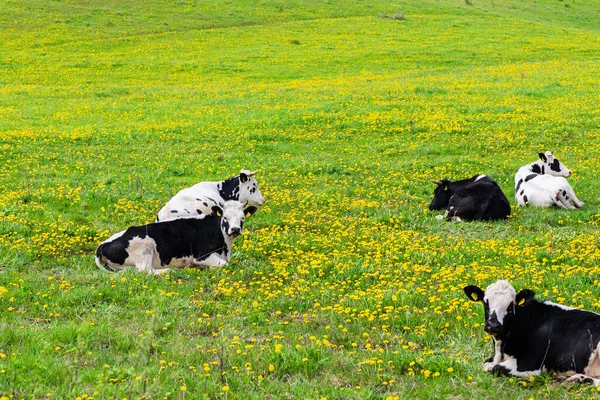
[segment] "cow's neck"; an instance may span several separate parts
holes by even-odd
[[[228,179],[224,181],[222,181],[219,190],[219,194],[225,201],[232,200],[239,200],[239,189],[240,181],[239,176],[235,176]]]

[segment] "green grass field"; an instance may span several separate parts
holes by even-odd
[[[335,1],[299,0],[231,1],[193,0],[130,2],[111,0],[5,0],[0,5],[0,398],[104,399],[238,399],[591,398],[599,392],[589,385],[560,385],[549,374],[530,380],[492,377],[481,368],[493,348],[483,331],[483,309],[461,293],[466,284],[485,286],[500,278],[509,279],[517,289],[532,288],[540,298],[600,312],[600,190],[598,183],[600,140],[600,1],[561,0]],[[180,189],[201,181],[220,180],[238,173],[242,168],[255,169],[267,204],[247,221],[244,235],[235,242],[231,264],[219,270],[177,270],[163,276],[99,271],[93,260],[95,247],[114,232],[152,221],[162,205]],[[569,182],[585,205],[581,210],[515,208],[509,221],[490,223],[450,223],[437,220],[427,207],[434,191],[430,179],[462,179],[482,172],[494,177],[514,206],[513,177],[518,168],[549,149],[574,172]]]

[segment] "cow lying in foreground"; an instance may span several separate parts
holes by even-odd
[[[110,271],[117,271],[129,267],[134,267],[139,271],[158,273],[166,271],[168,267],[196,266],[201,267],[220,267],[230,262],[231,247],[235,239],[242,233],[245,216],[253,214],[257,208],[252,206],[244,209],[244,205],[237,201],[227,201],[222,209],[218,206],[213,206],[211,214],[204,214],[195,218],[178,219],[170,221],[156,222],[141,226],[134,226],[112,236],[97,248],[95,260],[99,268]]]
[[[519,377],[535,376],[547,371],[561,373],[577,373],[566,381],[575,381],[592,380],[596,386],[600,383],[600,333],[600,315],[592,312],[576,309],[546,301],[540,302],[534,299],[534,292],[528,289],[524,289],[517,293],[507,280],[499,280],[483,290],[476,286],[466,286],[463,290],[470,300],[483,302],[485,313],[485,332],[492,336],[494,344],[494,355],[483,364],[484,370],[494,373]]]
[[[571,186],[565,178],[571,175],[570,170],[563,165],[549,150],[544,153],[539,153],[540,160],[522,167],[518,171],[515,176],[515,195],[516,201],[519,206],[525,206],[530,205],[534,206],[547,207],[554,205],[564,209],[570,209],[579,208],[585,205],[576,196]]]
[[[439,220],[443,218],[458,220],[487,220],[506,219],[510,214],[511,210],[510,205],[505,195],[495,181],[491,178],[485,175],[476,175],[471,178],[453,182],[447,179],[440,181],[433,181],[437,186],[434,192],[434,197],[429,206],[430,210],[446,209],[445,216],[438,216]]]
[[[212,206],[222,204],[226,201],[231,200],[236,200],[242,203],[247,203],[252,206],[262,206],[265,201],[258,187],[258,183],[254,177],[255,171],[242,170],[239,175],[227,179],[219,182],[201,182],[191,187],[183,189],[176,194],[159,212],[157,217],[157,221],[163,221],[200,215],[210,213]]]

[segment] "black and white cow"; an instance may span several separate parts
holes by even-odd
[[[546,301],[536,301],[533,290],[523,289],[518,294],[507,280],[499,280],[483,290],[476,286],[466,286],[463,291],[470,300],[484,303],[485,314],[484,331],[492,336],[494,344],[494,355],[483,364],[484,370],[497,374],[524,377],[534,376],[546,372],[553,372],[569,374],[576,373],[566,381],[592,380],[596,385],[600,384],[600,341],[600,315],[589,311],[576,309]]]
[[[258,183],[254,177],[256,171],[252,172],[247,170],[242,170],[239,175],[217,182],[200,182],[193,186],[181,190],[160,210],[157,217],[157,221],[164,221],[195,216],[210,213],[211,208],[216,205],[222,204],[226,201],[231,200],[236,200],[243,203],[247,202],[250,206],[262,206],[265,201],[258,187]]]
[[[475,175],[472,178],[453,182],[447,179],[440,181],[433,181],[437,186],[434,192],[434,197],[429,206],[430,210],[446,209],[445,215],[436,217],[440,219],[445,218],[459,220],[487,220],[506,219],[510,214],[511,210],[509,202],[501,189],[493,179],[485,175]]]
[[[235,239],[242,234],[244,218],[256,212],[256,207],[251,206],[244,209],[245,205],[237,201],[226,201],[223,208],[214,205],[211,214],[205,214],[192,218],[184,218],[167,221],[156,222],[141,226],[134,226],[111,237],[97,247],[95,260],[99,268],[110,271],[116,271],[131,267],[150,273],[158,273],[166,271],[170,267],[198,266],[209,267],[220,267],[230,262],[231,247]]]
[[[547,207],[555,205],[561,208],[568,209],[581,208],[584,204],[576,196],[571,186],[565,178],[571,175],[570,170],[561,163],[549,150],[544,153],[539,153],[539,160],[531,164],[526,165],[520,168],[515,176],[515,197],[516,201],[519,206],[526,206],[530,205],[534,206]]]

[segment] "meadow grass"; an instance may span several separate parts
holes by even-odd
[[[600,1],[547,0],[393,1],[192,1],[158,2],[8,0],[0,4],[0,219],[0,397],[5,398],[305,398],[309,399],[480,398],[589,398],[598,392],[587,385],[562,386],[547,375],[530,380],[492,377],[481,369],[493,349],[482,328],[482,305],[468,301],[461,289],[470,283],[484,287],[499,278],[509,279],[516,288],[532,288],[539,298],[600,311],[598,158],[600,138],[598,101]],[[235,244],[231,264],[219,270],[176,270],[164,276],[99,271],[92,258],[97,245],[116,231],[152,221],[162,205],[180,189],[203,180],[219,180],[236,174],[243,168],[255,169],[267,204],[247,221],[245,233]],[[518,168],[549,149],[575,173],[569,180],[585,207],[576,211],[513,207],[510,220],[490,223],[446,223],[426,209],[434,188],[430,180],[465,178],[483,172],[495,178],[514,205],[513,177]]]

